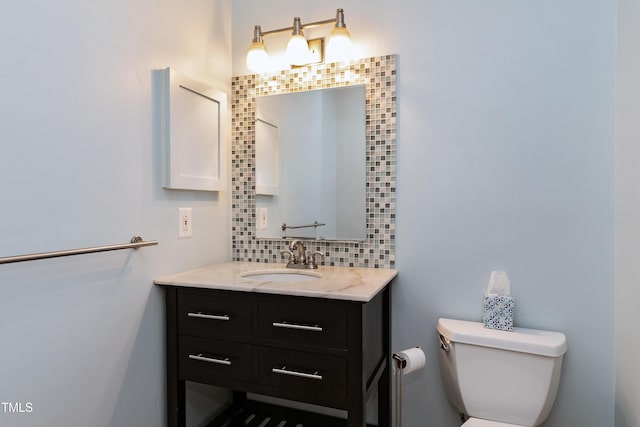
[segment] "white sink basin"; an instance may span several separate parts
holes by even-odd
[[[323,277],[322,274],[316,272],[304,270],[280,269],[270,269],[266,270],[256,270],[243,273],[239,275],[246,280],[255,281],[259,281],[263,282],[268,281],[277,281],[281,282],[286,281],[309,281],[316,280]]]

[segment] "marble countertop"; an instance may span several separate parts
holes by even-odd
[[[302,296],[368,302],[386,286],[397,274],[397,270],[387,269],[339,267],[321,266],[317,269],[309,270],[286,269],[286,264],[275,263],[227,262],[166,276],[156,278],[153,283],[161,285],[226,290]],[[288,273],[310,274],[318,277],[311,280],[274,281],[243,277],[248,273],[272,273],[284,270]]]

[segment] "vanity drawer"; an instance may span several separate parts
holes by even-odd
[[[293,393],[299,396],[305,396],[305,401],[310,403],[325,402],[329,400],[339,402],[345,399],[347,394],[346,389],[346,358],[337,356],[271,348],[261,347],[257,349],[258,359],[258,381],[262,384],[268,384],[274,387],[284,389],[289,395]]]
[[[251,345],[235,343],[226,341],[180,336],[178,346],[178,367],[180,376],[185,379],[197,380],[203,376],[211,376],[246,381],[251,380],[253,349]]]
[[[334,301],[330,303],[315,300],[293,299],[288,299],[280,301],[259,301],[258,306],[257,328],[259,338],[284,342],[291,344],[306,345],[343,349],[347,349],[347,313],[345,305]]]
[[[251,303],[250,299],[231,297],[217,293],[205,293],[187,290],[181,290],[178,294],[178,330],[180,334],[207,337],[246,337],[251,335]]]

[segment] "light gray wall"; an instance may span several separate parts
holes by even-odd
[[[198,79],[230,88],[231,0],[163,1],[47,1],[31,0],[4,3],[0,17],[0,49],[3,63],[0,72],[1,205],[0,214],[0,256],[126,242],[136,233],[161,243],[155,247],[0,266],[0,401],[33,403],[30,414],[6,414],[0,406],[0,426],[161,426],[165,423],[164,362],[164,293],[151,282],[157,276],[230,259],[229,192],[205,193],[161,190],[158,148],[152,142],[151,69],[171,66]],[[193,239],[177,240],[177,207],[193,207]],[[195,406],[205,392],[200,388],[190,391]]]
[[[337,7],[344,7],[347,26],[351,32],[358,57],[398,53],[398,125],[397,266],[400,272],[393,291],[394,350],[420,344],[428,354],[428,369],[405,379],[404,408],[405,425],[459,426],[457,416],[445,399],[438,372],[434,329],[439,316],[480,320],[483,293],[491,270],[508,271],[516,301],[516,325],[566,332],[569,346],[556,405],[546,427],[600,427],[612,425],[614,417],[614,177],[615,0],[514,2],[505,0],[438,2],[427,0],[324,2],[233,0],[233,75],[245,74],[244,57],[255,24],[261,24],[265,31],[290,25],[293,15],[307,22],[332,17]],[[286,37],[266,38],[267,48],[276,54],[283,51]],[[329,32],[326,28],[307,32],[310,38]]]
[[[640,275],[640,264],[637,259],[640,252],[640,194],[639,190],[640,176],[640,84],[640,29],[637,24],[640,17],[640,3],[632,0],[618,0],[618,29],[617,86],[616,197],[616,396],[616,427],[640,427],[640,407],[638,403],[640,395],[640,336],[637,331],[637,326],[640,322],[640,311],[637,306],[640,299],[640,287],[637,282]]]

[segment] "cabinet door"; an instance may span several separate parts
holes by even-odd
[[[191,78],[171,68],[153,71],[155,113],[154,118],[155,134],[161,147],[163,166],[163,187],[171,189],[180,189],[214,191],[224,190],[226,185],[225,143],[228,139],[227,110],[227,94],[222,90]]]

